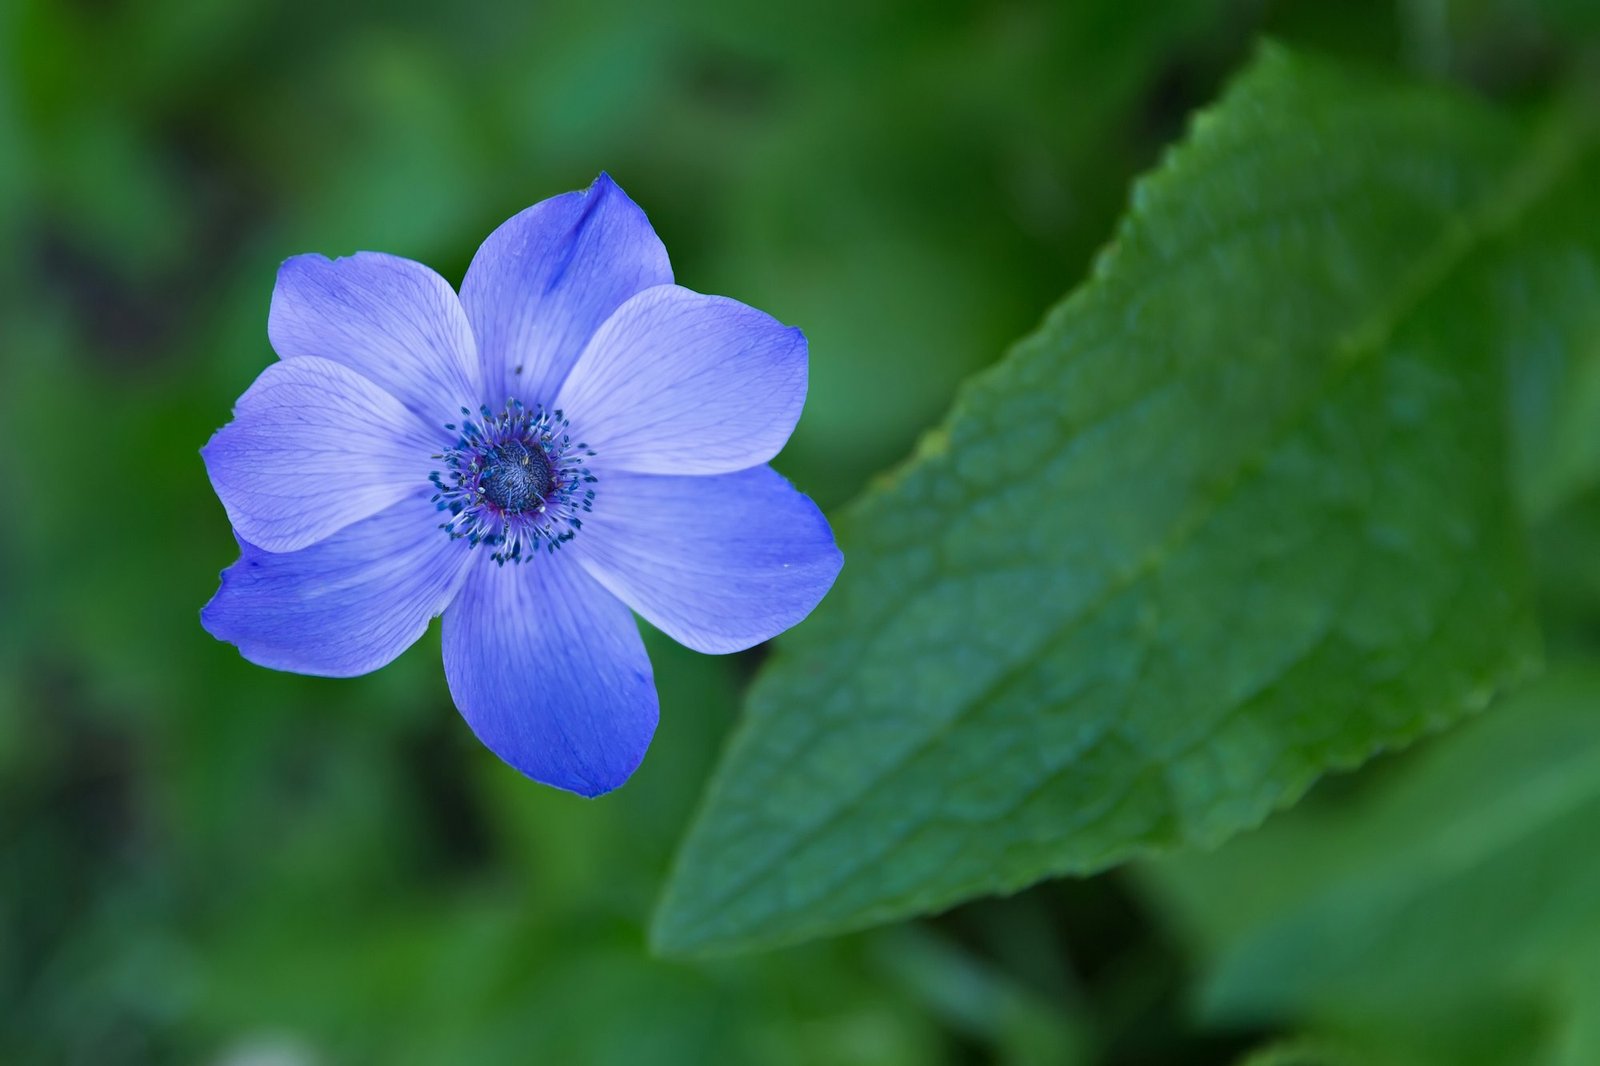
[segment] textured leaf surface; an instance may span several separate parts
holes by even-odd
[[[1600,824],[1600,670],[1563,670],[1406,761],[1411,764],[1355,803],[1326,812],[1304,809],[1236,840],[1214,854],[1170,858],[1147,869],[1146,881],[1189,935],[1213,958],[1204,995],[1213,1013],[1261,1019],[1302,1012],[1360,1017],[1413,1014],[1425,1005],[1446,1013],[1496,993],[1545,991],[1591,981],[1600,935],[1600,854],[1594,847],[1594,827]]]
[[[1156,848],[1217,842],[1298,796],[1317,775],[1456,720],[1523,669],[1529,657],[1525,578],[1508,492],[1501,340],[1491,326],[1489,291],[1528,216],[1571,176],[1566,160],[1502,121],[1451,97],[1354,76],[1270,48],[1134,196],[1130,214],[1090,280],[999,366],[969,387],[943,430],[838,523],[847,563],[837,589],[760,677],[657,914],[656,945],[675,952],[734,950],[787,942],[925,911],[1055,874],[1091,872]]]

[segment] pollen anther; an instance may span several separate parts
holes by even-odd
[[[541,544],[550,552],[572,538],[582,525],[579,515],[592,509],[595,480],[584,461],[595,454],[584,443],[571,441],[568,422],[560,411],[546,412],[511,399],[499,414],[483,405],[476,416],[463,407],[461,423],[444,425],[458,436],[454,445],[436,456],[446,465],[428,478],[437,490],[433,498],[437,509],[450,515],[440,526],[450,537],[466,539],[471,546],[487,545],[497,563],[519,562]]]

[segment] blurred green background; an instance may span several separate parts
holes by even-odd
[[[229,0],[13,0],[0,8],[0,433],[13,467],[10,514],[0,537],[0,1062],[145,1063],[1231,1063],[1273,1033],[1197,1020],[1188,995],[1194,960],[1158,900],[1119,875],[1042,886],[925,921],[763,956],[695,964],[653,961],[643,945],[652,903],[760,652],[703,658],[650,634],[663,720],[648,760],[626,789],[593,803],[528,783],[479,747],[448,701],[434,632],[388,669],[354,682],[304,678],[257,669],[201,631],[196,614],[236,550],[196,452],[271,356],[264,327],[276,264],[292,253],[380,250],[420,259],[457,282],[480,239],[514,211],[609,171],[654,220],[685,286],[736,297],[803,327],[811,339],[812,395],[795,440],[776,464],[827,509],[844,503],[938,419],[962,378],[995,359],[1081,277],[1121,210],[1131,178],[1151,164],[1266,33],[1322,51],[1456,81],[1511,104],[1539,94],[1580,49],[1587,4],[1207,0],[960,3],[511,3],[322,5]]]

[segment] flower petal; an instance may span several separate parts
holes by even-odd
[[[446,675],[455,703],[480,740],[504,761],[530,778],[586,796],[600,795],[622,784],[640,763],[656,727],[658,707],[652,672],[635,621],[627,608],[599,586],[564,552],[537,556],[520,564],[475,566],[443,621],[443,650]]]
[[[471,554],[464,541],[451,541],[438,528],[437,513],[425,494],[418,494],[298,552],[273,553],[241,540],[241,559],[222,573],[221,588],[201,612],[202,625],[218,639],[235,644],[246,659],[263,666],[307,674],[342,677],[363,674],[387,664],[418,639],[455,594]]]
[[[217,432],[202,451],[210,478],[239,536],[273,553],[298,550],[393,504],[427,484],[432,454],[439,447],[416,417],[392,396],[345,366],[325,359],[306,356],[270,365],[236,403],[233,421]]]
[[[707,653],[735,652],[766,640],[802,620],[830,588],[843,562],[827,522],[815,505],[768,466],[715,477],[607,476],[600,480],[593,512],[572,544],[589,574],[660,630],[688,647]]]
[[[572,420],[574,429],[609,468],[656,474],[720,474],[768,462],[789,439],[804,403],[807,382],[807,346],[803,333],[735,300],[702,295],[677,286],[660,286],[634,296],[601,326],[562,389],[555,405]]]
[[[430,426],[453,420],[462,405],[476,410],[479,404],[478,358],[470,326],[454,290],[443,278],[422,264],[382,253],[363,252],[333,261],[319,255],[300,255],[287,260],[280,268],[269,314],[269,337],[276,352],[285,360],[309,355],[342,363],[395,396]]]
[[[479,248],[462,282],[461,301],[474,330],[483,364],[484,401],[497,408],[509,398],[548,406],[590,337],[612,312],[637,291],[673,280],[667,254],[644,214],[608,176],[602,173],[589,189],[547,199],[517,214],[493,232]]]

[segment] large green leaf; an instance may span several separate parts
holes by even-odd
[[[1586,1001],[1567,1005],[1594,1010],[1595,958],[1600,957],[1600,856],[1594,845],[1595,826],[1600,825],[1600,669],[1592,663],[1560,670],[1505,705],[1411,757],[1369,791],[1330,809],[1303,808],[1208,855],[1174,856],[1145,869],[1143,879],[1174,920],[1209,958],[1204,998],[1213,1015],[1260,1020],[1288,1016],[1430,1019],[1427,1028],[1440,1037],[1461,1026],[1492,996],[1556,997],[1564,987],[1590,987]]]
[[[1134,195],[1130,213],[1090,279],[1002,363],[967,389],[944,429],[838,522],[848,564],[836,591],[763,672],[683,850],[653,930],[659,949],[675,952],[733,950],[788,942],[912,914],[1063,873],[1088,873],[1157,848],[1217,842],[1299,796],[1318,775],[1457,720],[1525,669],[1530,643],[1522,554],[1508,493],[1502,367],[1492,289],[1526,219],[1573,177],[1563,136],[1537,137],[1445,93],[1396,85],[1269,49]]]

